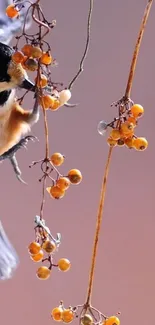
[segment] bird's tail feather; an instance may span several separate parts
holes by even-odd
[[[0,280],[6,280],[12,277],[14,272],[16,269],[19,263],[19,259],[17,254],[14,248],[8,238],[3,227],[1,221],[0,224]]]

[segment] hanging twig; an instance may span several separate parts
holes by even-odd
[[[113,147],[110,147],[109,151],[103,179],[102,184],[101,193],[100,197],[99,208],[97,216],[97,221],[95,233],[93,249],[92,256],[90,272],[88,285],[86,301],[85,305],[86,307],[90,306],[91,302],[91,298],[93,285],[95,266],[97,253],[98,243],[100,232],[102,219],[105,200],[105,196],[107,183],[107,179],[109,170],[110,163]],[[127,98],[129,97],[132,86],[135,69],[139,52],[140,46],[144,32],[144,28],[145,28],[150,11],[153,0],[149,0],[145,10],[140,29],[135,48],[131,65],[129,75],[126,91],[125,96]]]
[[[91,21],[93,8],[93,4],[94,0],[90,0],[90,4],[88,16],[87,31],[87,37],[85,49],[81,60],[80,62],[79,69],[77,73],[70,83],[68,87],[68,89],[72,90],[71,89],[74,83],[78,78],[81,73],[83,72],[84,66],[84,62],[87,56],[88,51],[89,49],[90,37]]]

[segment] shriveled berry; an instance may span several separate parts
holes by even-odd
[[[73,169],[69,171],[67,176],[72,184],[79,184],[82,180],[82,176],[81,172],[77,169]]]
[[[38,64],[37,60],[32,58],[28,58],[25,62],[24,65],[25,63],[26,68],[30,71],[36,71],[38,68]]]
[[[120,146],[124,146],[125,142],[125,140],[124,139],[120,139],[117,141],[117,145]]]
[[[86,314],[82,317],[81,321],[81,325],[92,325],[93,323],[93,319],[91,315],[87,314]]]
[[[55,243],[53,241],[47,240],[43,242],[42,247],[47,253],[51,253],[55,251],[56,247]]]
[[[38,46],[32,46],[31,52],[31,56],[34,58],[35,58],[39,59],[42,55],[43,52],[42,51]]]

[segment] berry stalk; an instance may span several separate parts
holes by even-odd
[[[135,47],[134,54],[133,52],[133,57],[131,63],[129,75],[126,89],[125,94],[125,98],[129,98],[133,82],[134,74],[135,74],[135,70],[139,53],[140,47],[144,32],[147,22],[151,8],[152,4],[153,4],[153,0],[149,0],[145,9],[145,10],[141,24],[140,28],[139,33]]]
[[[94,242],[93,248],[92,259],[91,268],[89,278],[88,290],[87,295],[86,302],[85,306],[89,306],[92,292],[93,283],[95,266],[97,252],[98,244],[99,237],[102,219],[102,215],[104,204],[106,190],[108,174],[109,174],[109,170],[113,147],[110,147],[109,151],[106,165],[102,183],[100,197],[98,212],[97,217],[96,228]]]
[[[98,243],[100,232],[102,219],[105,200],[105,197],[107,182],[112,153],[112,151],[114,147],[115,146],[111,145],[109,151],[106,165],[102,183],[100,198],[98,212],[97,217],[96,228],[95,232],[93,248],[92,253],[91,267],[90,270],[88,286],[87,292],[86,301],[85,305],[86,309],[90,306],[91,306],[91,299],[93,286],[94,274],[96,262]],[[149,15],[153,1],[154,0],[148,0],[147,6],[146,6],[142,20],[139,33],[135,47],[132,60],[131,63],[128,80],[125,95],[122,100],[128,99],[129,98],[132,86],[135,70],[138,57],[141,43],[146,25]]]

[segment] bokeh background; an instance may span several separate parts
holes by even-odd
[[[72,186],[62,200],[54,201],[47,196],[45,212],[46,221],[54,236],[59,231],[62,235],[62,243],[55,258],[66,257],[71,260],[72,267],[69,273],[62,273],[54,269],[50,279],[44,282],[37,279],[35,274],[38,264],[33,264],[28,255],[27,246],[34,238],[33,224],[34,216],[39,213],[41,196],[41,186],[38,180],[41,175],[40,166],[29,169],[29,164],[34,160],[44,158],[44,131],[42,114],[38,124],[33,128],[32,133],[39,137],[39,143],[28,143],[28,151],[22,149],[17,155],[23,178],[29,183],[27,187],[17,181],[9,161],[0,165],[1,201],[0,217],[10,239],[13,243],[20,257],[20,265],[12,280],[0,283],[0,305],[1,323],[18,325],[37,324],[53,324],[50,314],[52,308],[58,305],[60,300],[64,300],[65,306],[84,303],[88,281],[93,240],[102,177],[108,151],[106,140],[97,133],[98,122],[103,119],[110,122],[117,113],[115,108],[111,108],[110,104],[124,94],[132,55],[141,20],[147,1],[122,0],[112,1],[95,0],[92,21],[90,50],[85,65],[84,72],[74,86],[72,93],[72,102],[81,103],[77,108],[64,107],[55,112],[48,112],[50,152],[62,152],[67,156],[61,171],[65,173],[72,168],[79,168],[83,175],[83,182],[78,186]],[[155,218],[154,213],[155,177],[154,105],[155,97],[155,42],[154,38],[155,20],[155,9],[153,5],[141,48],[132,91],[132,99],[145,107],[145,115],[140,121],[136,135],[147,137],[150,147],[144,152],[137,152],[121,148],[114,150],[107,188],[105,207],[98,252],[92,302],[94,306],[106,314],[113,315],[118,311],[122,312],[120,319],[122,324],[154,324],[155,276],[155,259],[154,255],[155,239]],[[48,38],[51,45],[53,55],[60,65],[52,70],[53,81],[63,81],[65,87],[77,71],[84,48],[86,36],[86,24],[89,1],[58,0],[54,1],[43,0],[43,10],[49,20],[56,19],[57,25]],[[32,101],[27,99],[27,107],[32,108]]]

